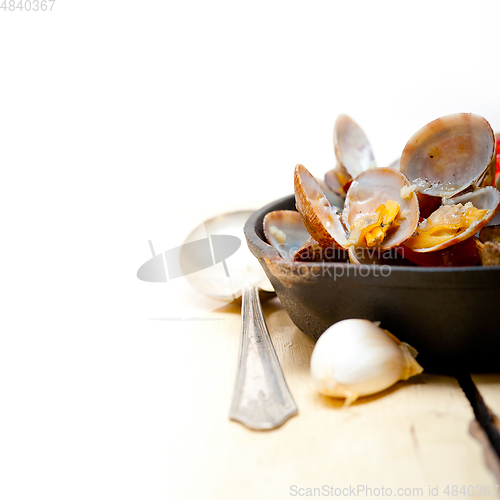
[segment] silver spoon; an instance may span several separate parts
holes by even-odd
[[[212,218],[195,229],[186,239],[186,244],[209,236],[215,262],[222,262],[223,266],[215,265],[198,272],[185,275],[191,285],[199,291],[213,298],[229,301],[242,297],[242,327],[236,380],[229,417],[254,430],[267,430],[277,428],[292,416],[299,412],[287,385],[269,334],[259,298],[259,293],[268,297],[274,295],[274,289],[256,259],[247,248],[243,233],[244,225],[253,211],[239,211]],[[223,260],[216,257],[224,254],[221,235],[228,235],[239,238],[242,244],[234,253]],[[192,252],[181,251],[188,246],[182,245],[180,255],[180,266],[186,269],[196,268]],[[234,239],[228,239],[229,247]]]

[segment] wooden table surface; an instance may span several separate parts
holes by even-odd
[[[342,409],[341,401],[319,395],[314,391],[309,371],[309,362],[314,342],[294,326],[276,297],[264,304],[264,312],[270,333],[290,389],[300,412],[278,429],[271,431],[252,431],[227,418],[234,382],[240,331],[240,312],[238,304],[229,304],[206,316],[211,321],[179,321],[174,324],[179,334],[172,336],[172,349],[187,360],[186,372],[182,376],[182,383],[186,390],[177,392],[178,421],[170,428],[168,453],[171,461],[169,488],[174,498],[235,499],[276,499],[307,496],[333,496],[336,488],[351,488],[343,494],[356,492],[360,496],[378,495],[386,497],[389,487],[392,495],[449,498],[455,496],[466,498],[484,495],[487,485],[490,498],[500,481],[486,464],[483,447],[469,432],[475,414],[455,378],[426,372],[406,382],[402,382],[375,396],[360,399],[347,409]],[[489,406],[496,412],[500,412],[500,375],[477,375],[473,379]],[[157,322],[156,329],[172,328],[171,322]]]

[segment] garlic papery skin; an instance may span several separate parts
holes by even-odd
[[[345,406],[348,406],[359,397],[373,394],[384,390],[401,380],[405,380],[424,371],[415,359],[417,352],[409,345],[399,341],[396,337],[367,320],[350,319],[338,322],[326,330],[318,340],[312,353],[310,365],[312,377],[318,390],[321,394],[345,399]]]

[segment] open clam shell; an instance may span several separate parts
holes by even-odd
[[[476,232],[480,230],[488,224],[498,212],[500,208],[500,193],[496,188],[488,186],[460,196],[455,197],[452,199],[444,200],[444,204],[448,205],[460,203],[464,204],[471,202],[474,207],[483,210],[487,210],[488,212],[485,216],[477,225],[471,226],[470,230]]]
[[[500,225],[488,225],[483,228],[480,232],[478,237],[480,242],[484,243],[488,241],[500,245]]]
[[[300,214],[298,212],[290,210],[272,211],[266,215],[263,222],[265,236],[270,244],[277,249],[282,258],[288,261],[293,261],[296,253],[304,244],[308,240],[310,236],[302,221]]]
[[[323,186],[326,186],[330,191],[334,193],[340,198],[345,199],[347,188],[344,187],[349,185],[351,180],[350,176],[347,176],[338,169],[332,169],[325,174]]]
[[[496,266],[500,265],[500,245],[494,243],[490,241],[482,242],[477,238],[474,238],[478,251],[480,255],[481,262],[483,266]]]
[[[330,204],[334,207],[339,211],[341,211],[344,204],[345,199],[345,195],[340,196],[338,191],[332,190],[327,184],[326,182],[320,179],[316,178],[316,180],[323,191]],[[328,173],[328,171],[325,175],[325,180]]]
[[[419,253],[432,252],[444,249],[471,238],[491,221],[500,208],[500,192],[496,189],[492,187],[486,187],[449,199],[444,200],[444,204],[419,226],[419,233],[423,225],[432,223],[434,228],[441,226],[444,228],[460,223],[462,216],[458,210],[456,214],[452,213],[447,214],[442,210],[444,206],[462,205],[465,208],[466,203],[471,203],[473,208],[485,211],[484,215],[479,219],[474,219],[470,226],[466,227],[457,227],[456,232],[452,234],[443,241],[435,245],[430,245],[423,248],[416,247],[414,237],[405,243],[413,251]],[[438,211],[442,211],[442,215],[438,215]]]
[[[397,170],[390,168],[378,168],[365,171],[353,180],[346,198],[342,218],[345,226],[351,228],[358,218],[375,213],[378,207],[390,201],[396,202],[400,209],[398,219],[399,225],[387,233],[381,244],[376,245],[382,249],[388,249],[399,245],[413,234],[417,226],[419,218],[419,210],[417,198],[407,178]]]
[[[304,225],[311,236],[321,245],[327,247],[339,247],[346,248],[347,240],[344,227],[336,208],[331,205],[320,186],[313,176],[304,166],[299,164],[295,167],[294,178],[294,184],[296,203],[297,208],[301,215]]]
[[[430,195],[448,198],[461,193],[471,186],[480,184],[487,176],[495,161],[495,135],[489,123],[481,116],[468,113],[458,113],[439,118],[429,123],[423,127],[412,136],[406,145],[401,156],[400,165],[401,172],[406,175],[411,182],[417,184],[418,191]]]
[[[354,120],[346,115],[340,115],[337,119],[334,128],[334,149],[338,164],[338,168],[346,173],[353,179],[362,172],[376,166],[371,146],[364,132]]]
[[[496,265],[500,265],[500,225],[493,225],[495,226],[488,225],[481,230],[478,237],[474,239],[481,258],[481,263],[486,266]]]
[[[376,165],[371,146],[364,132],[354,120],[346,115],[340,115],[337,119],[335,124],[333,137],[335,154],[337,161],[336,167],[325,174],[325,184],[334,192],[341,196],[345,196],[347,190],[345,187],[351,180],[365,170],[376,167]]]

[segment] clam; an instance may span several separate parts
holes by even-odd
[[[268,241],[273,247],[277,249],[282,258],[288,261],[307,262],[344,262],[348,261],[348,256],[346,251],[333,247],[325,247],[320,244],[310,236],[302,221],[301,216],[299,212],[288,210],[269,212],[265,217],[263,222],[264,228],[264,233]]]
[[[273,247],[277,249],[282,258],[289,261],[293,261],[295,254],[299,248],[301,248],[310,236],[303,223],[299,213],[291,210],[272,211],[266,215],[263,222],[265,236],[268,241]]]
[[[294,178],[294,188],[297,208],[301,215],[304,225],[309,233],[318,243],[324,247],[328,247],[347,248],[347,239],[344,227],[337,209],[331,205],[317,181],[312,175],[304,166],[299,164],[295,167]]]
[[[495,160],[490,162],[486,173],[484,177],[480,183],[479,182],[479,187],[494,186],[498,189],[498,182],[496,186],[495,179],[499,169],[499,164],[500,158],[499,149],[500,145],[499,134],[495,132]]]
[[[337,119],[334,128],[334,147],[335,153],[338,163],[338,168],[352,178],[354,178],[362,172],[376,166],[371,146],[364,132],[355,121],[346,115],[340,115]]]
[[[439,118],[427,124],[413,135],[404,148],[400,161],[400,170],[412,183],[416,184],[418,192],[443,198],[450,198],[464,192],[470,188],[491,183],[491,171],[495,168],[496,154],[495,136],[489,123],[482,117],[478,115],[465,113],[458,113]]]
[[[494,243],[489,241],[482,243],[477,238],[475,239],[478,250],[480,254],[481,262],[483,266],[496,266],[500,265],[500,245]]]
[[[493,218],[500,208],[500,192],[492,187],[487,187],[452,198],[444,200],[444,204],[435,211],[426,219],[418,225],[416,234],[403,244],[415,252],[432,252],[444,249],[470,238],[488,224]]]
[[[345,198],[351,178],[347,176],[336,168],[329,171],[325,174],[324,181],[324,185],[338,196],[343,199]]]
[[[386,249],[399,245],[413,234],[418,223],[419,214],[417,198],[408,180],[397,170],[386,168],[371,169],[363,172],[354,179],[348,191],[342,215],[329,203],[316,180],[303,165],[297,165],[294,177],[296,204],[307,230],[320,245],[347,249],[352,246],[361,247],[375,247]]]
[[[486,266],[496,265],[500,265],[500,225],[490,226],[485,227],[480,231],[479,235],[475,240],[476,245],[480,255],[482,264]]]
[[[488,222],[487,226],[500,226],[500,211]]]
[[[346,115],[340,115],[337,119],[334,128],[334,149],[337,162],[336,167],[325,174],[325,183],[331,190],[340,195],[345,196],[346,192],[345,186],[354,178],[362,172],[368,169],[376,167],[372,149],[365,134],[356,122]]]
[[[347,246],[366,247],[378,247],[382,249],[389,249],[399,245],[404,241],[412,236],[417,226],[419,217],[419,210],[417,198],[409,182],[404,175],[397,170],[390,168],[378,168],[363,172],[354,179],[350,187],[346,200],[342,217],[344,224],[349,229],[350,233]]]
[[[323,191],[330,204],[336,208],[341,211],[344,204],[345,198],[345,194],[343,197],[336,192],[331,190],[324,180],[316,178],[317,182]]]
[[[481,230],[478,237],[480,242],[484,243],[488,241],[492,242],[492,243],[500,245],[500,225],[496,225],[494,226],[488,225]]]
[[[333,247],[322,247],[317,241],[310,237],[295,254],[294,261],[299,262],[347,262],[349,258],[348,254],[345,250]]]

